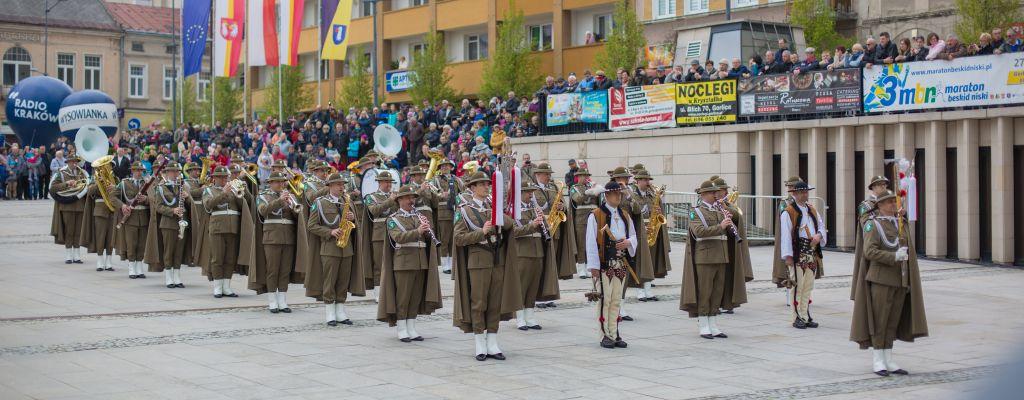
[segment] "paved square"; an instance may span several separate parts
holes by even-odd
[[[562,281],[562,299],[556,309],[538,310],[541,331],[522,332],[505,322],[499,336],[508,361],[474,361],[472,338],[451,326],[451,300],[435,315],[420,319],[419,330],[426,342],[399,343],[393,330],[374,320],[376,307],[370,299],[349,303],[355,325],[330,328],[322,324],[323,308],[304,297],[298,284],[289,293],[293,314],[268,314],[263,297],[242,289],[239,298],[214,299],[197,268],[182,271],[186,289],[166,289],[155,273],[145,280],[128,280],[125,263],[115,263],[116,272],[95,272],[91,254],[81,265],[64,265],[63,252],[49,237],[51,202],[0,202],[0,393],[0,399],[404,399],[463,398],[514,399],[749,399],[804,398],[843,399],[884,398],[940,399],[969,397],[1022,346],[1024,270],[934,261],[920,262],[931,337],[895,345],[895,357],[911,376],[878,378],[870,372],[871,355],[847,340],[852,307],[848,299],[852,254],[826,252],[826,277],[816,285],[814,311],[821,329],[796,330],[790,327],[784,293],[769,282],[771,247],[752,249],[756,280],[748,284],[749,302],[720,322],[729,339],[699,339],[696,324],[678,310],[682,245],[673,246],[674,269],[668,278],[656,281],[659,302],[628,302],[625,307],[636,320],[621,327],[629,349],[606,350],[599,347],[596,311],[583,297],[590,281]],[[452,283],[443,275],[443,294],[451,296]],[[243,277],[235,277],[233,288],[245,288]]]

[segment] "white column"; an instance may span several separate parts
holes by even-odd
[[[946,154],[947,145],[946,128],[946,121],[933,121],[929,123],[925,148],[925,212],[923,216],[925,222],[926,247],[925,252],[928,257],[943,257],[947,255],[947,217]]]
[[[791,176],[800,176],[799,164],[800,146],[800,131],[796,129],[784,129],[782,133],[783,135],[781,154],[782,158],[782,175],[781,180],[784,181]],[[801,176],[801,178],[807,180],[808,177]]]
[[[756,172],[756,181],[755,194],[760,195],[770,195],[772,190],[773,181],[772,172],[772,160],[774,152],[773,147],[773,136],[772,131],[762,130],[756,131],[756,148],[755,152]],[[767,228],[772,226],[772,219],[774,215],[771,201],[764,200],[757,202],[757,226]]]
[[[811,192],[811,197],[818,197],[826,201],[825,207],[835,207],[836,205],[827,203],[827,195],[828,185],[831,184],[827,179],[827,132],[826,128],[816,127],[810,129],[809,134],[808,165],[808,182],[817,189]],[[824,214],[826,211],[823,207],[820,211]]]
[[[855,211],[860,199],[855,198],[855,185],[860,183],[855,181],[855,149],[856,127],[845,125],[838,128],[836,136],[837,143],[836,150],[836,215],[836,229],[835,238],[837,246],[844,248],[853,248],[855,243]]]
[[[884,169],[885,165],[884,158],[884,149],[885,145],[884,136],[885,125],[873,124],[868,126],[868,129],[866,133],[864,155],[864,181],[856,184],[865,187],[874,176],[884,175]]]
[[[978,120],[965,119],[959,122],[960,126],[957,136],[957,207],[956,213],[957,217],[957,250],[958,258],[962,260],[980,260],[980,213],[978,201],[978,191],[979,187],[978,176],[979,157]]]
[[[994,128],[990,134],[992,180],[991,185],[992,191],[991,195],[992,255],[992,261],[996,263],[1011,264],[1014,260],[1014,236],[1015,232],[1014,219],[1014,183],[1013,120],[1009,117],[999,117],[994,122]]]
[[[894,148],[894,153],[896,158],[904,158],[911,161],[915,155],[916,146],[915,139],[915,127],[913,123],[904,122],[897,125]]]

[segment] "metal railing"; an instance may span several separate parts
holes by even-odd
[[[741,194],[736,202],[744,217],[747,240],[762,242],[770,242],[774,241],[775,224],[779,223],[778,217],[781,203],[785,201],[785,196],[747,195]],[[692,192],[666,191],[663,199],[666,204],[666,223],[670,236],[673,240],[684,241],[687,236],[687,230],[690,220],[690,211],[700,200],[699,194]],[[824,222],[827,217],[827,210],[828,206],[821,197],[810,197],[809,201],[819,212]]]

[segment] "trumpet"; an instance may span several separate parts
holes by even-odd
[[[248,179],[255,185],[258,186],[259,184],[256,175],[258,172],[258,165],[254,163],[245,163],[242,171],[242,175],[243,175]]]
[[[288,188],[294,195],[299,196],[303,195],[304,187],[304,183],[305,177],[301,174],[296,173],[290,169],[285,169],[286,172],[291,175],[288,181]]]
[[[442,243],[437,237],[431,226],[430,221],[422,214],[418,210],[414,208],[413,212],[418,218],[421,224],[426,224],[428,227],[428,233],[435,247],[439,247]]]
[[[245,197],[246,186],[245,182],[244,182],[239,179],[235,179],[229,182],[230,189],[234,194],[237,198],[241,199]]]
[[[288,192],[283,190],[277,194],[280,196],[278,197],[283,199],[287,207],[291,209],[294,213],[298,214],[301,210],[301,205],[296,202],[294,197]]]

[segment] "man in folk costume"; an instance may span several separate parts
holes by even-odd
[[[121,203],[121,215],[127,215],[127,218],[115,235],[119,244],[119,256],[128,262],[129,274],[129,279],[145,279],[146,277],[142,266],[144,257],[148,231],[147,226],[151,218],[148,197],[146,193],[140,193],[146,182],[143,176],[145,169],[141,162],[137,161],[130,166],[131,175],[121,180],[115,191]],[[138,195],[141,203],[131,207],[131,201]]]
[[[534,305],[541,302],[559,299],[558,270],[555,261],[554,244],[546,225],[545,215],[541,212],[534,201],[536,193],[540,191],[539,187],[524,180],[521,184],[522,192],[522,203],[516,206],[521,208],[519,220],[514,221],[517,227],[530,229],[520,229],[518,234],[513,238],[513,245],[517,247],[517,257],[508,264],[515,268],[520,280],[524,309],[516,312],[517,328],[524,331],[531,329],[539,330],[543,328],[537,323],[534,314]]]
[[[907,221],[899,215],[896,195],[887,190],[875,199],[877,210],[872,217],[865,221],[861,233],[863,237],[863,256],[854,283],[858,288],[855,292],[853,322],[851,326],[850,340],[858,343],[861,349],[872,348],[874,373],[881,376],[909,374],[893,361],[892,353],[893,341],[898,340],[912,343],[916,338],[927,337],[928,331],[920,275],[916,254]]]
[[[611,181],[603,187],[605,201],[600,207],[592,211],[587,221],[586,240],[587,268],[591,272],[595,285],[600,284],[599,319],[602,335],[600,345],[605,348],[625,348],[628,344],[622,340],[619,330],[620,315],[618,310],[621,305],[625,283],[636,272],[630,269],[634,263],[638,248],[647,245],[639,240],[631,215],[621,204],[625,187],[617,182]]]
[[[180,177],[180,166],[176,163],[170,162],[162,169],[163,181],[150,190],[149,196],[151,211],[146,238],[144,260],[148,265],[149,272],[163,272],[166,288],[184,288],[180,275],[180,268],[189,258],[188,230],[195,229],[194,225],[183,225],[182,222],[194,222],[193,215],[190,205],[192,201],[188,193],[189,188]]]
[[[573,268],[576,260],[576,252],[577,254],[575,231],[573,220],[568,213],[568,208],[569,199],[565,198],[561,190],[564,186],[557,185],[551,178],[553,171],[548,163],[542,163],[532,170],[538,190],[534,194],[534,198],[546,217],[551,214],[557,198],[561,197],[555,211],[566,213],[565,221],[555,226],[549,226],[555,258],[555,264],[559,267],[558,274],[559,279],[571,279],[576,272]],[[556,306],[554,301],[542,301],[536,305],[541,308]]]
[[[630,188],[632,175],[625,167],[618,167],[609,172],[609,176],[622,187],[622,194],[621,207],[630,213],[631,220],[638,237],[638,243],[645,244],[636,249],[633,266],[636,276],[632,275],[626,282],[626,288],[643,288],[645,283],[651,282],[655,279],[654,275],[653,260],[650,247],[645,245],[647,241],[646,228],[642,215],[641,203],[633,196],[633,192]],[[628,321],[634,320],[626,311],[624,306],[620,305],[619,312],[623,320]],[[621,291],[625,297],[626,290]]]
[[[455,285],[453,323],[465,333],[473,333],[476,346],[475,358],[480,362],[490,358],[501,360],[506,359],[498,345],[497,336],[499,322],[511,319],[514,313],[523,308],[519,278],[508,262],[515,259],[517,250],[510,239],[523,232],[533,229],[529,227],[514,228],[511,216],[504,215],[500,227],[492,223],[492,213],[502,211],[490,209],[491,180],[485,173],[477,171],[467,177],[466,182],[472,196],[460,205],[455,217],[453,275]]]
[[[68,203],[55,202],[51,227],[51,234],[56,244],[64,244],[66,253],[65,258],[65,264],[81,264],[80,235],[81,225],[86,202],[84,189],[77,193],[70,193],[62,197],[72,201]],[[49,190],[52,193],[57,194],[79,186],[83,188],[89,179],[88,173],[78,165],[82,159],[76,155],[72,155],[66,158],[67,165],[56,172],[51,179]]]
[[[871,180],[868,186],[869,193],[865,199],[858,205],[857,212],[858,219],[856,232],[862,232],[866,222],[877,214],[877,209],[876,205],[878,197],[888,192],[889,180],[883,176],[875,176]],[[855,241],[854,256],[853,284],[851,286],[851,294],[850,299],[855,300],[857,288],[856,282],[863,255],[863,243],[864,235],[858,234]]]
[[[114,226],[120,218],[120,209],[123,204],[115,193],[115,187],[111,186],[100,189],[98,180],[94,179],[88,186],[79,241],[89,253],[95,253],[97,257],[96,271],[115,271],[112,264],[113,250],[115,246],[115,237]],[[101,190],[107,192],[107,198],[102,197]],[[106,203],[108,198],[111,204]],[[98,170],[93,173],[98,174]]]
[[[644,169],[637,169],[634,174],[635,183],[632,189],[635,201],[639,206],[641,210],[639,214],[645,227],[651,222],[651,217],[656,208],[660,208],[663,217],[666,209],[663,197],[659,204],[655,204],[656,190],[651,184],[653,177]],[[648,246],[647,241],[640,244],[649,247],[654,278],[665,278],[671,269],[669,254],[671,250],[667,226],[665,223],[658,231],[654,246]],[[638,290],[637,297],[638,301],[659,301],[651,290],[652,281],[645,281]]]
[[[240,271],[246,266],[253,266],[255,259],[255,229],[252,212],[246,197],[246,191],[228,180],[229,172],[225,169],[218,166],[210,176],[212,184],[203,191],[202,204],[209,216],[203,231],[196,231],[204,236],[198,251],[197,264],[203,267],[203,272],[212,283],[213,297],[239,297],[231,288],[231,279],[236,270]]]
[[[370,243],[372,247],[372,252],[368,251],[363,257],[363,265],[366,289],[372,290],[380,285],[380,271],[384,243],[387,236],[386,219],[397,210],[397,204],[391,196],[391,190],[394,180],[389,171],[380,171],[375,178],[378,184],[378,191],[364,196],[363,202],[369,221],[368,227],[372,227],[363,233],[370,240],[364,240],[364,243]],[[374,299],[379,302],[379,292],[374,291]]]
[[[592,211],[596,209],[600,203],[600,196],[589,192],[594,186],[589,172],[586,168],[581,168],[574,174],[577,179],[577,183],[570,189],[570,196],[572,208],[572,216],[574,223],[576,243],[577,252],[576,255],[576,263],[577,273],[580,279],[590,279],[590,274],[586,266],[586,252],[581,250],[586,249],[586,235],[587,221]]]
[[[781,243],[780,239],[781,231],[781,225],[776,222],[774,230],[774,240],[773,273],[773,282],[779,287],[785,287],[785,282],[787,282],[789,277],[789,273],[786,265],[781,256]],[[785,198],[778,203],[775,213],[780,214],[784,212],[786,208],[792,205],[795,201],[792,195],[792,188],[799,182],[803,182],[803,179],[797,176],[791,176],[783,183],[786,191]]]
[[[787,266],[788,276],[786,286],[795,288],[792,300],[794,321],[793,326],[798,329],[817,328],[819,324],[814,321],[809,311],[814,281],[823,275],[822,253],[821,248],[827,241],[827,231],[819,213],[807,202],[811,188],[804,182],[797,182],[790,191],[795,201],[780,214],[780,225],[781,257]]]
[[[718,189],[712,181],[704,181],[696,191],[700,197],[698,204],[691,210],[688,228],[688,241],[684,254],[684,266],[680,305],[680,309],[688,312],[690,318],[698,318],[699,335],[704,339],[725,338],[729,337],[718,327],[717,318],[722,304],[726,285],[726,272],[730,261],[727,242],[735,239],[730,237],[730,232],[735,225],[716,204],[715,193]],[[742,281],[742,276],[735,274],[733,279]]]
[[[442,307],[440,285],[437,269],[439,261],[437,249],[438,243],[429,217],[419,212],[416,207],[418,195],[417,190],[413,185],[402,186],[395,198],[400,208],[389,217],[386,223],[388,236],[383,252],[380,294],[377,315],[378,320],[397,327],[398,339],[403,342],[424,341],[423,337],[416,331],[416,319],[418,315],[428,315]]]
[[[268,298],[268,308],[271,313],[291,313],[286,294],[290,283],[303,283],[302,271],[305,264],[305,252],[296,250],[299,243],[306,243],[306,230],[297,228],[297,223],[304,223],[304,208],[291,192],[286,187],[289,178],[283,173],[272,173],[267,180],[269,186],[256,199],[258,217],[256,221],[256,232],[261,232],[261,239],[257,246],[257,259],[248,274],[248,288],[260,294],[266,293]]]
[[[326,324],[333,327],[338,324],[353,325],[344,308],[349,293],[361,297],[365,295],[364,269],[359,266],[359,255],[370,251],[359,238],[360,231],[368,229],[368,225],[354,225],[355,232],[349,231],[347,239],[343,237],[344,233],[342,226],[346,221],[354,223],[356,219],[353,209],[343,212],[347,200],[352,205],[354,196],[344,193],[345,181],[338,173],[332,173],[326,180],[328,193],[316,199],[311,206],[306,225],[312,243],[319,243],[319,248],[311,249],[306,276],[306,295],[325,302]]]
[[[447,274],[451,273],[452,260],[451,253],[451,245],[454,228],[453,223],[457,195],[464,190],[462,183],[452,172],[456,165],[450,160],[445,158],[438,167],[438,173],[431,180],[432,186],[437,190],[436,209],[436,232],[441,243],[439,250],[442,270]]]
[[[746,239],[746,224],[745,217],[738,205],[728,202],[729,186],[723,178],[715,176],[711,179],[716,188],[715,198],[719,205],[729,213],[729,217],[736,229],[730,229],[727,233],[730,237],[727,243],[729,260],[725,274],[726,285],[723,292],[723,298],[721,306],[722,312],[728,314],[733,314],[735,308],[747,302],[745,283],[754,280],[749,245]]]

